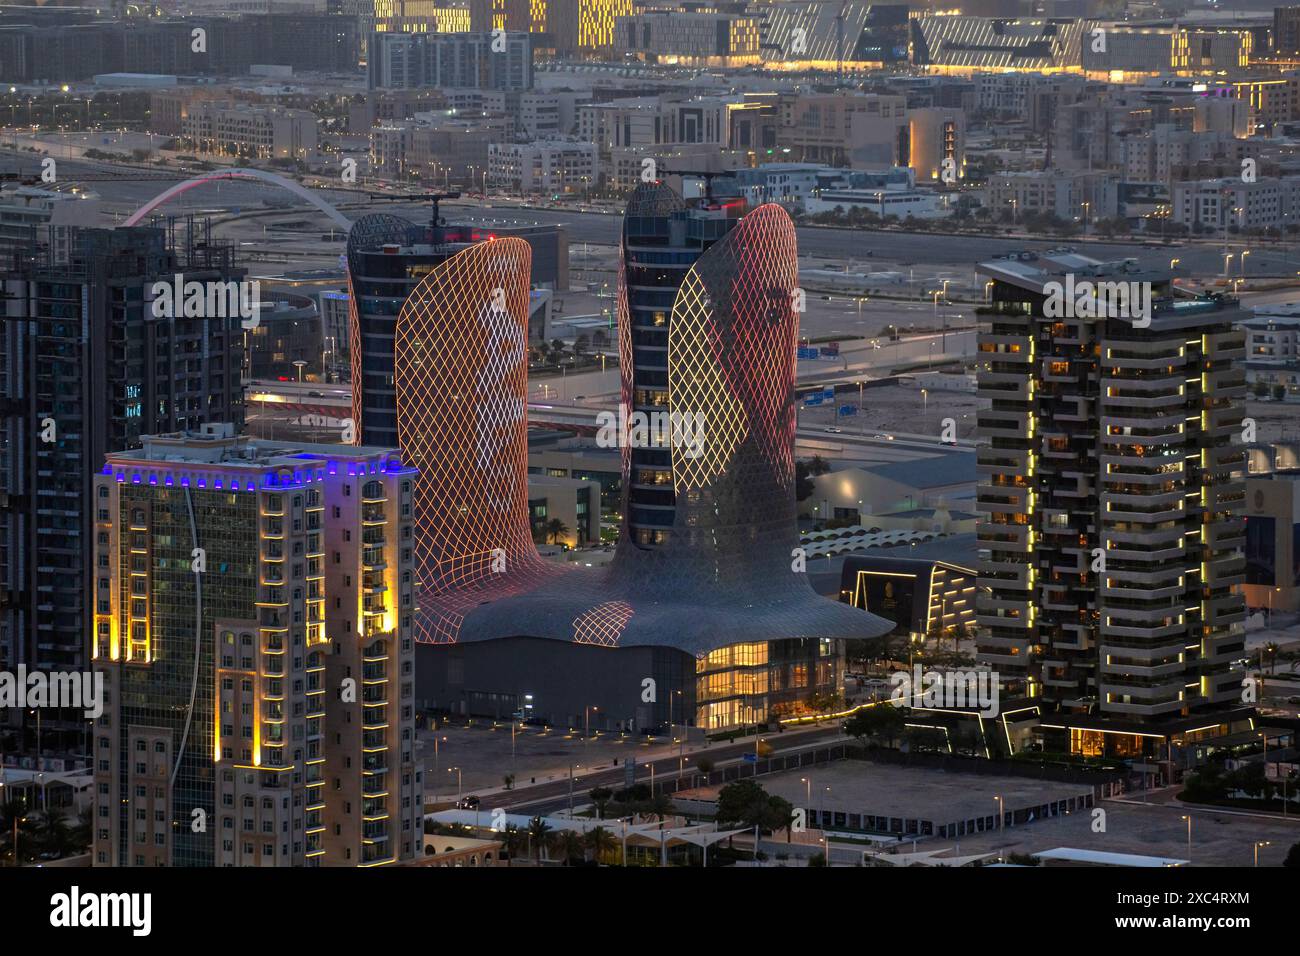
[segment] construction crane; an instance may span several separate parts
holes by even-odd
[[[426,201],[431,203],[431,214],[430,227],[435,230],[443,228],[447,225],[446,220],[440,214],[439,204],[443,201],[461,198],[461,191],[450,192],[415,194],[406,195],[368,194],[371,200],[381,200],[393,202],[417,202]]]

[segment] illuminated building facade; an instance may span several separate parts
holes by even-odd
[[[676,439],[634,448],[624,440],[624,527],[611,565],[585,574],[578,569],[465,603],[450,646],[420,647],[419,696],[428,707],[508,717],[515,712],[559,722],[584,718],[594,727],[690,725],[711,731],[746,726],[802,712],[813,698],[834,695],[840,686],[842,656],[836,640],[881,634],[889,623],[814,594],[798,562],[794,502],[794,346],[797,336],[797,253],[793,224],[780,206],[766,205],[749,212],[710,200],[691,207],[666,185],[641,185],[629,204],[618,295],[623,407],[629,410],[692,416],[701,426],[694,443]],[[506,407],[514,394],[479,390],[478,405]],[[445,381],[441,390],[452,395],[469,387]],[[443,513],[459,507],[455,498],[439,503]],[[515,574],[506,560],[502,579]]]
[[[542,563],[534,547],[528,517],[526,416],[528,347],[527,328],[531,249],[523,238],[491,239],[457,252],[431,271],[409,295],[398,317],[394,354],[399,444],[410,463],[421,471],[414,502],[419,608],[418,640],[428,643],[455,643],[466,612],[491,596],[529,589],[548,577],[553,568]]]
[[[415,473],[387,450],[354,446],[263,443],[216,429],[146,437],[142,451],[113,453],[95,480],[96,610],[93,635],[94,667],[104,675],[107,707],[94,726],[94,863],[115,866],[266,866],[377,865],[412,858],[421,843],[422,785],[414,757],[411,502]]]
[[[1064,71],[1079,72],[1081,68],[1081,48],[1085,45],[1084,20],[1061,18],[1018,18],[1010,19],[974,16],[920,16],[911,20],[910,57],[912,65],[925,67],[928,72],[968,75],[985,70],[1029,71],[1047,74]]]
[[[177,228],[172,244],[161,227],[71,228],[66,261],[29,246],[22,261],[9,263],[1,278],[7,316],[0,324],[0,669],[77,670],[86,667],[93,606],[92,480],[107,451],[137,447],[143,434],[199,427],[209,422],[243,423],[244,405],[241,377],[244,334],[237,317],[154,319],[146,293],[153,282],[183,273],[186,280],[224,282],[242,279],[229,245],[211,241],[197,222],[192,229]],[[84,753],[85,723],[80,711],[44,713],[40,746],[47,756]],[[18,752],[35,753],[35,720],[22,727],[24,708],[2,708],[0,724],[18,735]]]
[[[633,0],[545,0],[545,18],[546,28],[557,53],[562,56],[611,54],[613,50],[616,19],[633,14]]]
[[[768,67],[831,70],[875,67],[906,62],[909,48],[909,7],[905,4],[874,4],[859,0],[803,0],[793,3],[782,0],[763,0],[748,7],[749,13],[760,22],[762,57]]]
[[[979,414],[978,507],[986,516],[979,526],[979,659],[1001,674],[1004,714],[1019,706],[1039,712],[1044,749],[1164,759],[1199,736],[1218,733],[1242,718],[1240,676],[1230,662],[1243,655],[1243,598],[1233,590],[1244,580],[1243,484],[1244,450],[1238,445],[1245,389],[1243,334],[1234,327],[1241,314],[1235,300],[1178,298],[1169,274],[1067,254],[982,263],[990,301],[980,333],[978,395],[991,403]],[[1152,298],[1146,326],[1113,306],[1099,318],[1048,317],[1045,308],[1054,285],[1083,281],[1150,283]],[[1091,313],[1083,289],[1066,315]]]
[[[669,338],[673,308],[683,281],[703,252],[736,226],[744,209],[744,200],[689,207],[671,187],[638,188],[629,204],[624,218],[620,279],[620,355],[624,381],[624,402],[634,411],[648,413],[669,408]],[[629,490],[627,496],[627,527],[633,541],[640,547],[655,547],[668,541],[676,518],[676,492],[672,474],[673,454],[670,448],[638,448],[625,450],[629,458]]]
[[[394,365],[398,318],[414,289],[435,269],[464,249],[500,237],[519,237],[528,244],[530,261],[535,265],[534,284],[557,289],[568,288],[567,235],[560,226],[507,226],[491,232],[476,226],[438,224],[420,225],[390,214],[365,215],[353,223],[347,243],[350,355],[355,440],[380,447],[400,447]],[[442,275],[459,274],[456,269]]]
[[[510,31],[498,36],[490,32],[456,33],[377,33],[371,34],[367,62],[369,89],[480,89],[518,91],[533,88],[533,38],[527,31]]]
[[[907,111],[908,147],[907,165],[913,170],[918,183],[956,183],[965,178],[965,111],[939,108],[922,108]],[[950,177],[945,179],[945,170],[950,171]]]
[[[976,570],[946,561],[887,556],[849,555],[842,564],[840,594],[845,602],[894,622],[894,633],[906,635],[915,643],[932,640],[940,644],[945,640],[965,635],[975,624]]]
[[[647,62],[705,66],[735,67],[758,63],[760,39],[758,21],[753,17],[724,13],[655,10],[616,18],[613,46],[614,54],[638,56]]]

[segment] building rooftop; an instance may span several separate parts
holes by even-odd
[[[1148,284],[1150,288],[1150,322],[1158,327],[1175,328],[1201,324],[1208,315],[1230,311],[1241,312],[1239,300],[1235,297],[1219,293],[1192,295],[1172,286],[1172,270],[1143,268],[1137,259],[1103,261],[1080,255],[1070,247],[1039,254],[1031,252],[1012,253],[978,264],[976,272],[993,280],[1042,296],[1064,294],[1067,306],[1087,296],[1085,283],[1091,284],[1092,312],[1125,319],[1136,317],[1116,314],[1116,306],[1127,304],[1129,296],[1125,295],[1116,302],[1114,296],[1100,297],[1096,285]]]
[[[980,517],[977,513],[948,509],[923,508],[908,509],[877,515],[877,517],[906,518],[932,518],[942,510],[953,520],[966,520]]]
[[[1061,847],[1032,854],[1041,860],[1051,860],[1097,866],[1115,866],[1149,868],[1186,866],[1190,861],[1183,859]]]
[[[288,466],[302,468],[305,462],[322,463],[331,460],[357,461],[382,457],[384,469],[401,468],[399,453],[393,449],[361,445],[271,441],[233,435],[228,426],[216,426],[209,430],[171,433],[142,437],[142,448],[108,453],[104,474],[121,473],[120,469],[165,464],[208,465],[263,471]]]
[[[887,463],[866,467],[863,471],[920,489],[942,487],[976,481],[976,452],[952,452],[935,457]]]

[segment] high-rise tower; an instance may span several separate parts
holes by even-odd
[[[178,272],[186,282],[229,284],[243,278],[227,245],[199,240],[197,229],[170,248],[163,228],[72,229],[66,260],[38,257],[24,260],[2,276],[4,321],[0,323],[0,669],[71,670],[84,669],[95,608],[92,518],[96,510],[91,481],[107,452],[138,447],[143,435],[198,427],[213,422],[243,426],[243,331],[238,314],[153,315],[151,289],[156,281],[171,283]],[[38,744],[34,720],[18,740],[19,752],[61,755],[84,752],[85,723],[77,714],[43,713]],[[22,719],[23,709],[0,711],[0,722]]]
[[[1234,326],[1241,313],[1233,299],[1179,297],[1168,272],[1141,271],[1134,263],[1104,263],[1073,254],[991,261],[978,266],[991,288],[980,340],[979,395],[990,403],[979,415],[979,508],[986,516],[978,531],[987,553],[980,562],[979,657],[1002,675],[1004,692],[1041,716],[1046,750],[1167,760],[1172,748],[1234,728],[1247,712],[1241,706],[1241,676],[1229,663],[1243,653],[1244,604],[1234,589],[1244,575],[1242,401],[1245,391],[1243,334]]]
[[[352,446],[279,444],[238,438],[216,427],[205,432],[146,437],[142,451],[112,453],[95,483],[96,608],[93,664],[105,677],[107,707],[94,726],[96,805],[93,860],[98,866],[373,866],[411,858],[421,848],[422,787],[414,752],[412,549],[409,522],[415,472],[388,450]]]
[[[839,691],[842,655],[837,639],[875,636],[889,629],[887,622],[817,595],[808,584],[794,518],[794,386],[799,294],[795,229],[787,214],[775,204],[744,210],[708,201],[692,208],[664,186],[651,183],[632,197],[619,293],[619,325],[624,411],[690,424],[689,435],[669,429],[653,439],[623,436],[626,495],[624,532],[609,568],[588,572],[578,569],[510,591],[468,591],[453,646],[420,648],[420,698],[450,710],[506,716],[521,710],[558,721],[590,717],[592,726],[694,725],[712,730],[762,723],[776,715],[798,713]],[[499,393],[483,390],[469,408],[493,406]],[[456,395],[473,387],[462,375],[462,383],[443,382],[443,390]],[[447,497],[439,510],[456,510],[456,499]],[[516,521],[527,521],[516,503]]]

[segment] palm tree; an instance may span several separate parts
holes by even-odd
[[[572,866],[574,859],[585,860],[585,843],[583,837],[578,833],[572,830],[565,830],[554,836],[552,845],[558,855],[563,856],[566,866]]]
[[[611,855],[618,846],[618,841],[611,832],[603,827],[599,826],[585,834],[584,841],[587,847],[592,853],[594,859],[599,863],[603,858]]]
[[[528,827],[528,833],[531,840],[536,849],[536,858],[540,863],[547,838],[552,829],[541,817],[534,817]]]
[[[92,843],[93,827],[93,814],[92,807],[88,805],[82,808],[77,815],[76,821],[70,828],[70,837],[75,847],[80,850],[88,851]]]
[[[33,820],[27,813],[27,807],[25,802],[17,798],[6,801],[0,808],[0,841],[7,845],[14,858],[13,865],[19,865],[18,855],[13,846],[14,834],[18,835],[19,851],[25,845],[30,848],[30,843],[24,844],[24,840],[31,840]]]
[[[1279,648],[1275,642],[1270,641],[1262,647],[1260,657],[1260,669],[1262,674],[1264,671],[1264,661],[1268,660],[1268,672],[1272,674],[1276,673],[1276,664]]]
[[[545,524],[545,530],[550,543],[558,543],[559,539],[567,537],[570,532],[569,528],[560,518],[552,518]]]
[[[514,824],[508,824],[502,833],[503,847],[507,854],[507,866],[511,866],[515,858],[523,847],[528,835]]]
[[[659,821],[663,821],[674,812],[674,805],[672,800],[666,793],[657,793],[648,802],[646,806],[646,813],[655,816]]]
[[[60,808],[50,808],[38,814],[33,823],[33,835],[36,843],[45,851],[56,853],[61,856],[73,847],[71,831]]]

